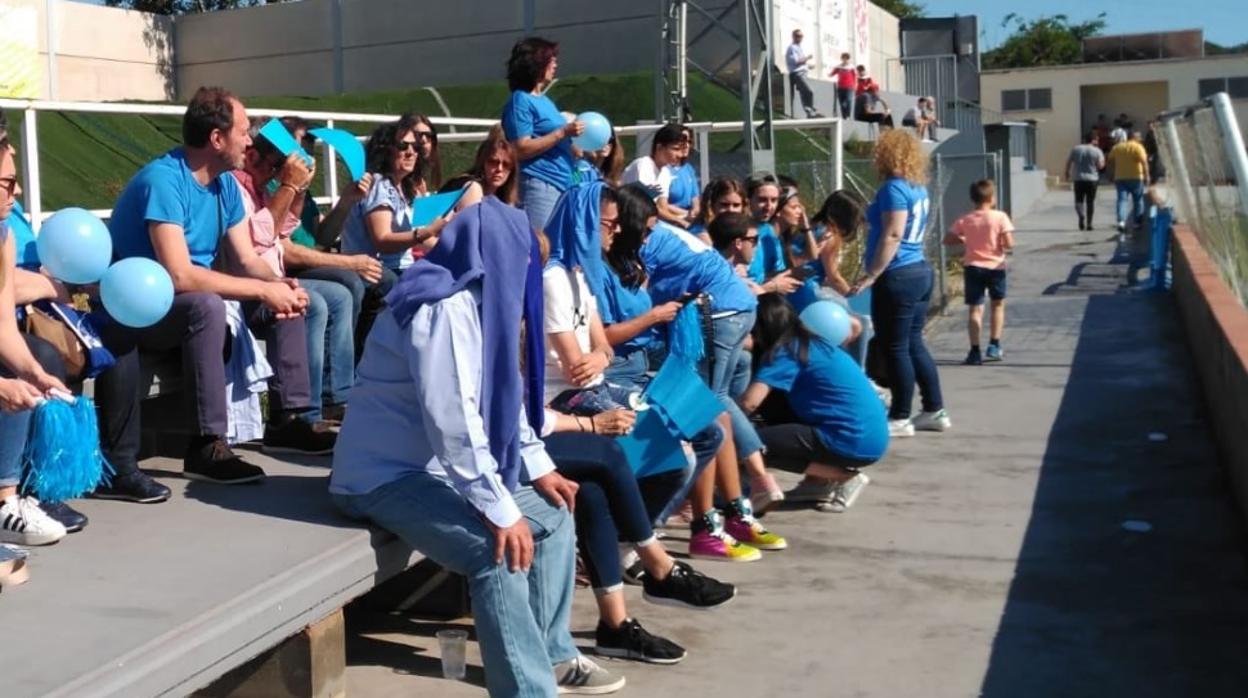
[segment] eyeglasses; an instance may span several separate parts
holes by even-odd
[[[744,242],[747,242],[757,244],[758,238],[759,240],[759,235],[748,235],[741,238]]]
[[[9,196],[13,196],[17,186],[18,182],[15,177],[8,177],[6,178],[0,179],[0,190],[4,190]]]
[[[418,142],[414,140],[409,141],[407,140],[397,142],[396,149],[400,152],[405,152],[409,150],[415,151]]]
[[[436,141],[436,133],[431,131],[415,131],[414,134],[415,138],[419,140],[423,140]]]
[[[618,219],[614,218],[609,218],[603,217],[600,221],[600,227],[606,230],[613,230],[617,228],[619,224]]]

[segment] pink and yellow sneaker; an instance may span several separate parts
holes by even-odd
[[[728,535],[746,545],[762,550],[774,551],[787,549],[787,542],[783,537],[769,531],[751,514],[736,514],[727,518],[724,528]]]
[[[761,559],[761,554],[758,549],[741,543],[725,532],[723,528],[716,529],[706,529],[692,533],[689,544],[689,556],[696,558],[737,562],[751,562]]]

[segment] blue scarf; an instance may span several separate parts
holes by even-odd
[[[578,184],[565,191],[557,202],[544,231],[550,243],[550,253],[547,266],[557,265],[569,270],[580,267],[594,297],[604,297],[605,287],[600,231],[601,208],[600,203],[602,189],[606,186],[605,182],[598,180]]]
[[[543,412],[541,402],[544,379],[544,360],[541,271],[536,255],[537,246],[524,213],[489,196],[478,205],[462,210],[443,230],[437,245],[405,271],[385,301],[400,326],[406,326],[421,306],[443,300],[479,281],[481,285],[480,313],[483,341],[481,412],[490,447],[505,486],[513,492],[518,485],[521,469],[518,432],[520,407],[527,386],[527,416],[534,429],[540,429]],[[524,365],[528,371],[522,383],[520,372],[519,340],[521,319],[527,325]],[[526,257],[528,264],[516,263]]]

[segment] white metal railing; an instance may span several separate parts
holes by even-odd
[[[37,116],[39,112],[62,112],[133,115],[138,116],[183,116],[186,105],[164,104],[134,104],[103,102],[80,102],[0,98],[0,109],[21,111],[23,115],[22,141],[23,187],[25,194],[25,209],[36,231],[52,211],[44,211],[42,203]],[[829,166],[833,181],[839,189],[843,182],[842,123],[838,117],[794,120],[777,120],[772,123],[775,130],[828,128],[829,132]],[[333,128],[336,122],[359,123],[384,123],[397,119],[399,115],[258,108],[247,109],[249,116],[295,116]],[[710,133],[739,132],[745,127],[742,121],[713,122],[707,121],[687,124],[695,134],[701,156],[700,172],[709,172],[709,137]],[[434,126],[492,128],[499,119],[447,117],[429,117]],[[337,166],[324,167],[326,196],[316,198],[319,204],[333,204],[338,196]],[[488,135],[487,130],[438,134],[439,143],[480,142]],[[640,124],[615,128],[618,135],[643,137],[662,128],[663,124]],[[111,217],[111,209],[93,209],[92,213],[104,219]],[[333,162],[334,150],[325,145],[327,161]]]

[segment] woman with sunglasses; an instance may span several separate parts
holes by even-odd
[[[515,151],[500,127],[496,125],[477,149],[473,165],[468,172],[450,179],[442,186],[441,192],[465,190],[456,206],[457,211],[480,202],[485,197],[493,196],[506,204],[514,206],[516,202],[517,179]]]
[[[538,37],[528,37],[514,44],[507,66],[507,76],[511,96],[503,109],[501,120],[504,131],[521,162],[520,201],[533,229],[543,229],[560,196],[572,183],[574,163],[571,139],[584,132],[584,125],[577,121],[568,121],[545,92],[555,78],[558,66],[558,44]]]
[[[420,176],[417,169],[423,139],[417,136],[421,125],[408,118],[378,126],[371,135],[366,146],[366,168],[373,176],[372,185],[366,197],[354,206],[346,224],[342,240],[342,253],[347,254],[366,254],[378,258],[386,270],[397,277],[414,262],[413,248],[430,249],[436,242],[437,236],[447,221],[442,217],[422,228],[414,229],[411,217],[412,200],[419,194]]]
[[[438,134],[430,118],[422,114],[405,113],[400,118],[401,127],[409,125],[418,143],[417,154],[418,158],[414,190],[417,197],[425,196],[437,192],[442,185],[442,176],[440,154],[438,148]]]

